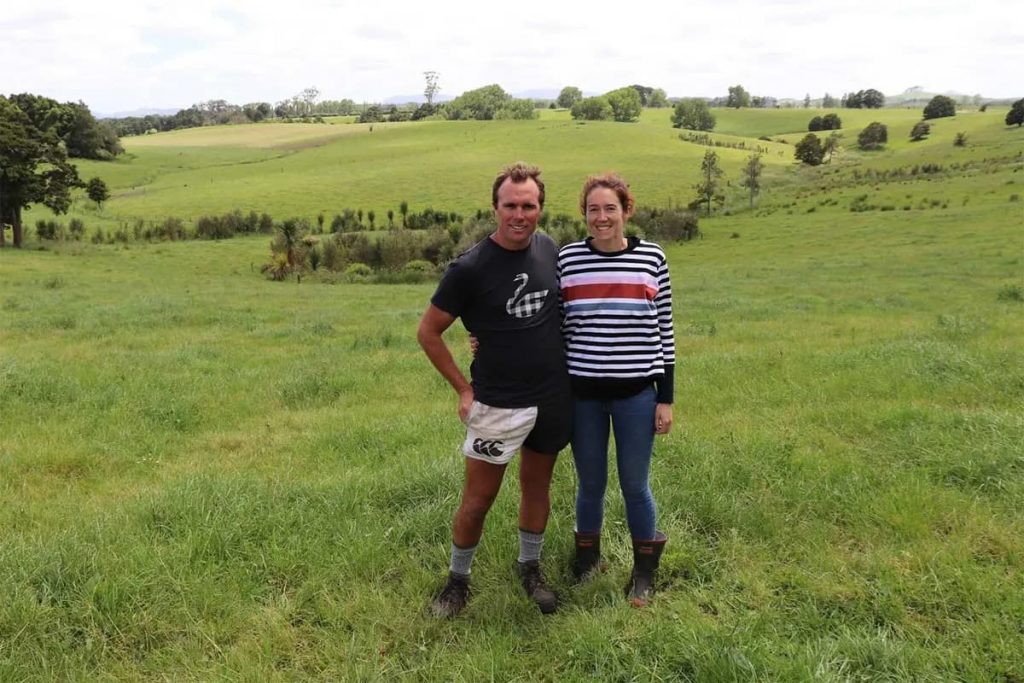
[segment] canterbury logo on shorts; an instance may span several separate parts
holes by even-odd
[[[516,408],[500,408],[473,401],[466,420],[467,434],[462,450],[465,456],[497,464],[506,464],[512,459],[534,427],[538,413],[538,407]]]

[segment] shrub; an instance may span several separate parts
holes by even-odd
[[[612,118],[612,109],[607,99],[603,97],[591,97],[580,100],[571,107],[571,115],[574,120],[607,120]]]
[[[410,230],[395,230],[387,233],[381,237],[377,244],[380,256],[380,266],[387,269],[394,270],[399,269],[408,262],[420,256],[421,250],[421,235]]]
[[[841,118],[835,113],[829,113],[822,117],[822,126],[821,130],[841,130]]]
[[[819,138],[812,133],[808,133],[794,148],[794,154],[795,158],[805,164],[815,166],[821,164],[824,158],[824,149]]]
[[[84,222],[77,218],[72,218],[69,222],[68,229],[73,239],[77,240],[81,240],[84,234],[85,229]]]
[[[1000,289],[997,295],[997,300],[1002,301],[1024,301],[1024,287],[1018,284],[1007,284]]]
[[[954,142],[954,146],[958,147],[962,147],[966,146],[967,136],[965,132],[957,132],[955,136]]]
[[[368,265],[364,263],[353,263],[345,269],[344,274],[347,281],[352,282],[367,282],[372,278],[373,272],[372,268]]]
[[[185,227],[183,223],[179,218],[173,217],[169,217],[156,227],[156,236],[171,241],[186,239],[187,236]]]
[[[41,220],[36,221],[35,230],[38,238],[42,240],[55,240],[60,239],[63,235],[63,225],[54,220]]]
[[[322,264],[325,269],[336,272],[342,270],[346,264],[347,249],[336,238],[329,238],[324,241],[322,248]]]
[[[914,125],[910,133],[910,137],[911,141],[920,141],[929,135],[930,131],[930,125],[925,121],[920,121]]]
[[[887,127],[883,124],[879,122],[872,122],[859,133],[858,138],[858,146],[864,150],[873,150],[880,149],[887,141]]]
[[[283,281],[288,275],[292,269],[288,261],[287,253],[282,252],[274,252],[269,263],[265,264],[261,267],[261,271],[269,278],[276,281]]]
[[[642,231],[648,239],[663,241],[688,241],[700,236],[698,216],[695,212],[674,207],[663,209],[640,207],[635,212],[632,220]]]

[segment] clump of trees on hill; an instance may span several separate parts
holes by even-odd
[[[571,116],[576,120],[612,120],[620,122],[634,122],[638,120],[644,104],[644,100],[640,93],[644,86],[627,86],[610,91],[603,95],[594,97],[578,99],[571,107]]]
[[[875,89],[867,89],[865,90],[860,90],[854,93],[848,93],[843,96],[841,100],[841,106],[845,108],[862,109],[872,109],[883,108],[885,101],[885,96],[879,91]]]
[[[70,158],[109,160],[122,152],[118,137],[112,129],[96,120],[84,103],[60,103],[49,98],[25,93],[0,98],[0,247],[5,243],[5,225],[11,225],[14,247],[21,247],[23,243],[22,211],[35,204],[42,204],[58,215],[66,213],[71,204],[71,190],[84,186]]]
[[[496,84],[493,84],[465,92],[441,107],[444,117],[450,120],[532,119],[537,117],[533,101],[525,99],[515,99]]]
[[[834,113],[830,113],[823,116],[816,116],[811,119],[808,124],[808,130],[813,132],[827,130],[840,130],[842,125],[840,117]]]

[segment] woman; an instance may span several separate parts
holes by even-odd
[[[591,237],[561,248],[557,262],[563,309],[563,333],[574,397],[573,455],[578,478],[576,509],[576,549],[573,572],[581,580],[599,566],[610,427],[615,437],[617,467],[633,546],[634,564],[627,592],[633,606],[644,607],[652,597],[654,576],[667,538],[656,527],[656,509],[648,480],[655,434],[668,434],[672,425],[674,346],[670,279],[665,254],[657,244],[624,234],[625,225],[634,211],[634,199],[625,181],[615,173],[588,177],[579,201]]]

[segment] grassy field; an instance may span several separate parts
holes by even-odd
[[[732,214],[702,220],[703,240],[667,246],[676,298],[678,429],[657,444],[652,479],[668,543],[657,602],[645,612],[628,608],[620,595],[630,569],[622,505],[613,482],[609,493],[608,572],[581,588],[569,584],[574,480],[569,457],[558,462],[545,557],[564,606],[556,616],[542,619],[513,580],[517,491],[511,476],[490,517],[474,570],[475,596],[463,619],[436,622],[424,610],[446,567],[450,520],[462,479],[453,393],[431,368],[415,342],[415,326],[433,287],[273,283],[257,273],[267,254],[266,238],[108,246],[75,243],[0,253],[0,680],[361,680],[1024,681],[1024,258],[1024,134],[1003,127],[999,111],[937,121],[929,141],[905,143],[913,117],[894,111],[887,150],[868,154],[845,149],[831,165],[810,170],[773,155],[759,206],[748,211],[735,171],[748,152],[723,148]],[[404,124],[361,132],[353,125],[279,131],[268,125],[228,131],[232,144],[200,143],[207,130],[180,132],[181,146],[147,138],[127,145],[133,157],[114,165],[116,195],[103,214],[150,217],[227,210],[258,198],[274,216],[353,206],[383,210],[399,202],[467,209],[485,205],[494,168],[520,156],[545,165],[554,209],[568,212],[585,171],[620,167],[646,203],[686,198],[703,148],[677,140],[676,131],[646,113],[641,125],[580,124],[554,119],[523,123]],[[799,136],[802,128],[772,112],[721,112],[720,136]],[[447,336],[463,361],[467,358],[461,327]],[[951,146],[956,131],[968,132],[967,148]],[[323,143],[321,128],[346,132]]]

